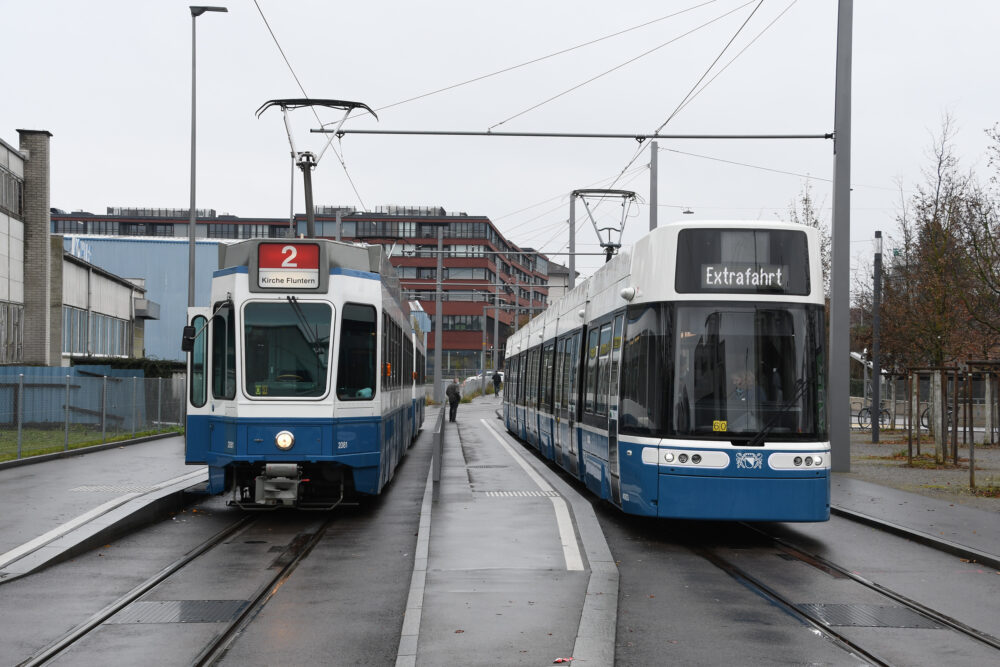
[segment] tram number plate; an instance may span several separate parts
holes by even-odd
[[[293,243],[261,243],[258,247],[258,286],[262,288],[283,289],[313,289],[319,287],[319,246],[315,244]]]
[[[723,420],[713,420],[713,432],[726,432],[728,429],[728,425],[727,421]]]

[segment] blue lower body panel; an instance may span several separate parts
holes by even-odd
[[[658,517],[711,520],[819,522],[829,520],[830,485],[828,476],[804,478],[729,477],[661,474],[659,478]]]
[[[226,470],[235,466],[256,466],[266,463],[296,463],[316,469],[347,469],[356,492],[376,495],[390,481],[412,438],[414,417],[411,405],[405,405],[383,416],[336,419],[304,419],[240,418],[211,415],[196,415],[188,418],[186,433],[186,463],[191,464],[207,464],[209,468],[209,493],[220,493],[226,489]],[[296,439],[293,447],[286,451],[279,450],[274,443],[275,435],[282,430],[290,430]]]

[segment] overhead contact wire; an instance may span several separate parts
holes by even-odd
[[[253,1],[265,25],[281,56],[284,61],[303,96],[307,98],[309,97],[276,36],[261,8],[258,0]],[[368,210],[349,172],[345,162],[341,154],[336,148],[331,146],[341,165],[347,179],[355,195],[363,210]],[[310,107],[318,124],[322,127],[323,123],[314,107]]]

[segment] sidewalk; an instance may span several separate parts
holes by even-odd
[[[459,405],[456,424],[446,423],[441,480],[437,499],[431,503],[430,533],[419,635],[415,650],[421,664],[512,665],[551,664],[556,658],[573,656],[578,664],[612,664],[614,653],[614,631],[617,615],[617,571],[590,503],[507,435],[496,413],[499,403],[493,395]]]

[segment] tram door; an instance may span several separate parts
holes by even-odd
[[[563,445],[564,439],[563,426],[566,421],[565,406],[565,385],[564,381],[566,364],[565,353],[567,339],[559,339],[556,344],[555,361],[554,396],[553,413],[554,417],[553,434],[553,457],[558,465],[563,466]]]
[[[619,371],[623,329],[624,315],[620,313],[614,321],[610,361],[610,375],[608,405],[609,466],[612,497],[613,503],[618,506],[622,505],[621,496],[620,465],[617,439],[619,396]]]

